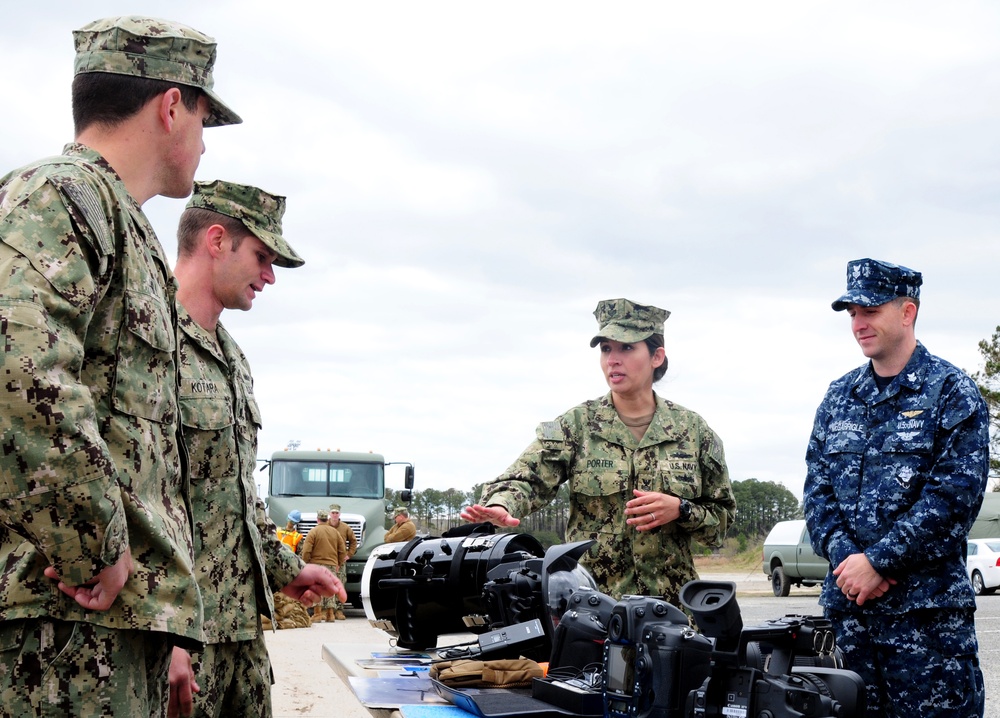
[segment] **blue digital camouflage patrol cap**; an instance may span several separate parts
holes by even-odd
[[[253,234],[278,255],[274,262],[276,266],[291,268],[302,266],[305,262],[290,246],[282,236],[281,220],[285,210],[286,197],[271,194],[256,187],[218,180],[210,182],[195,182],[192,195],[185,208],[202,208],[237,219]]]
[[[919,289],[922,283],[922,274],[906,267],[868,258],[850,261],[847,266],[847,292],[832,303],[832,308],[836,311],[843,311],[850,304],[869,307],[879,306],[899,297],[919,298]]]
[[[635,343],[646,339],[655,334],[664,334],[664,323],[671,312],[656,307],[638,304],[627,299],[620,298],[599,301],[594,313],[599,325],[599,333],[589,342],[592,348],[605,339],[626,343]]]
[[[216,58],[216,42],[209,36],[179,23],[159,19],[133,16],[99,19],[73,32],[76,53],[74,74],[101,72],[162,80],[201,89],[208,99],[210,113],[204,124],[208,127],[242,123],[242,119],[215,94],[212,71]]]

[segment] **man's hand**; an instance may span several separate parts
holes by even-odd
[[[860,606],[867,600],[881,597],[898,581],[884,578],[870,565],[869,559],[862,553],[849,555],[832,573],[837,577],[837,584],[848,599],[855,602]]]
[[[44,573],[47,577],[58,581],[58,587],[60,591],[74,599],[79,605],[88,610],[103,611],[109,609],[134,570],[134,566],[129,548],[126,548],[121,557],[117,563],[104,569],[91,580],[79,586],[70,586],[61,581],[59,576],[54,568],[50,566],[45,569]]]
[[[168,674],[169,689],[168,708],[168,718],[185,718],[193,714],[193,693],[200,692],[200,688],[195,680],[195,676],[192,666],[190,654],[182,648],[174,647]]]
[[[495,505],[489,506],[482,506],[477,504],[465,508],[460,512],[460,517],[466,521],[475,523],[488,522],[500,527],[513,527],[519,525],[519,519],[512,517],[504,507]]]
[[[306,564],[293,581],[281,589],[281,592],[308,607],[316,604],[323,597],[337,596],[341,602],[346,603],[347,599],[346,591],[339,579],[323,566],[316,564]]]

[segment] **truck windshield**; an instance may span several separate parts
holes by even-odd
[[[308,461],[273,460],[271,468],[270,496],[326,496],[335,497],[384,498],[384,479],[383,468],[380,464]]]

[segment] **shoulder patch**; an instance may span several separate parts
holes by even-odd
[[[75,210],[78,216],[89,229],[96,244],[96,248],[103,257],[114,253],[114,245],[108,225],[106,216],[96,192],[89,184],[79,182],[65,181],[54,175],[50,180],[68,201],[68,208]]]
[[[560,423],[556,421],[546,421],[548,422],[543,422],[539,425],[538,434],[541,439],[548,440],[561,440],[565,438],[562,431]]]

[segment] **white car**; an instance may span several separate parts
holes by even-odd
[[[972,539],[968,540],[967,563],[967,571],[976,595],[993,594],[1000,586],[1000,538],[988,538],[986,539]]]

